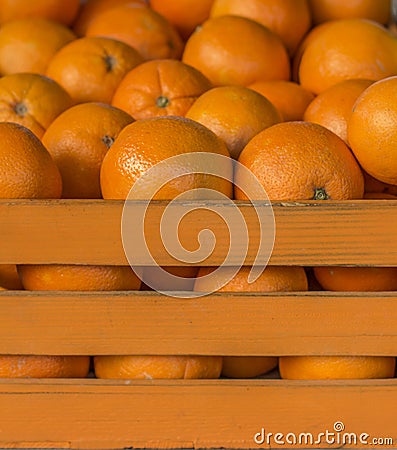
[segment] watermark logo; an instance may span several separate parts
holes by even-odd
[[[305,432],[297,433],[290,432],[286,433],[276,432],[268,432],[262,427],[260,431],[255,434],[253,439],[255,444],[273,448],[274,445],[283,446],[299,445],[314,446],[314,448],[323,448],[322,445],[330,446],[334,444],[338,448],[348,446],[361,446],[358,448],[362,448],[369,446],[368,448],[373,448],[376,446],[387,446],[389,447],[393,445],[393,438],[389,437],[372,437],[366,432],[358,433],[346,431],[345,424],[341,421],[336,421],[333,425],[332,430],[326,429],[322,432],[316,433]]]
[[[148,214],[149,206],[159,191],[167,185],[177,185],[179,180],[185,177],[181,185],[191,187],[175,197],[167,204],[159,224],[160,243],[172,258],[183,265],[205,265],[205,261],[212,253],[216,245],[216,237],[214,231],[205,227],[199,231],[197,238],[198,248],[194,250],[189,250],[183,246],[179,238],[179,231],[183,224],[183,220],[191,211],[209,210],[218,215],[226,225],[229,236],[229,246],[228,251],[221,265],[205,277],[217,280],[219,270],[225,267],[233,268],[217,287],[218,290],[235,276],[244,263],[247,255],[249,243],[249,234],[247,224],[241,211],[233,200],[218,190],[201,187],[214,184],[205,182],[210,177],[216,177],[238,188],[253,205],[259,227],[259,243],[248,281],[253,282],[259,277],[267,265],[273,249],[275,234],[275,224],[272,206],[262,185],[252,172],[240,163],[228,157],[212,153],[197,152],[178,155],[162,161],[146,170],[133,185],[125,202],[122,217],[122,240],[127,260],[134,271],[147,286],[161,293],[175,297],[196,297],[207,295],[208,292],[170,292],[162,289],[162,285],[173,286],[180,285],[181,277],[164,270],[153,257],[148,245],[145,226],[150,218]],[[144,266],[155,267],[158,275],[154,277],[145,277]]]

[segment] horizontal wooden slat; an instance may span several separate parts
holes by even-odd
[[[287,433],[294,433],[297,437],[302,433],[311,433],[316,441],[320,433],[335,433],[333,437],[348,442],[342,448],[395,448],[397,443],[395,420],[397,409],[397,380],[304,382],[279,380],[257,380],[243,381],[233,380],[135,381],[61,380],[36,381],[1,380],[0,385],[0,448],[15,447],[20,441],[25,448],[30,443],[43,443],[46,448],[53,442],[55,448],[86,448],[105,449],[118,448],[269,448],[269,444],[257,445],[253,438],[263,428],[271,443],[271,448],[292,448],[291,444],[277,444],[273,437],[277,433],[282,433],[285,441]],[[343,445],[327,444],[325,437],[320,435],[321,443],[316,445],[298,445],[293,448],[341,448]],[[393,444],[371,445],[375,438],[391,438]],[[345,433],[355,433],[358,444],[350,445]],[[341,432],[336,434],[333,426],[338,421],[346,428]],[[360,436],[367,440],[367,444],[359,443]]]
[[[397,355],[397,293],[364,293],[350,294],[314,293],[268,294],[215,294],[197,299],[179,299],[148,292],[110,293],[45,293],[25,292],[11,293],[6,291],[0,293],[0,354],[154,354],[261,355],[310,354]]]
[[[397,266],[397,201],[360,200],[344,202],[315,202],[274,204],[274,212],[276,227],[276,237],[271,264],[310,265],[339,264]],[[7,201],[3,199],[0,203],[0,263],[70,263],[93,264],[127,264],[121,240],[121,216],[124,202],[95,200]],[[213,213],[204,209],[208,202],[196,203],[197,211],[184,217],[179,230],[181,243],[197,243],[197,233],[202,228],[208,228],[217,233],[217,244],[211,256],[197,265],[218,265],[222,263],[229,245],[229,236],[219,224],[219,218]],[[160,202],[150,206],[149,211],[150,220],[147,224],[146,230],[156,262],[161,265],[184,265],[179,261],[173,258],[165,251],[158,234],[158,224],[167,204]],[[255,259],[259,236],[256,214],[252,206],[238,202],[239,208],[245,219],[250,236],[250,243],[245,264],[252,264]],[[235,208],[217,203],[214,208],[222,215],[226,208]],[[237,257],[229,261],[230,266],[241,260]],[[141,208],[137,202],[137,213]]]

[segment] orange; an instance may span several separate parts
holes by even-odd
[[[313,270],[317,280],[325,290],[338,291],[392,291],[397,290],[397,268],[391,267],[353,267],[325,266],[323,267],[315,267]]]
[[[397,76],[381,80],[371,85],[360,95],[355,104],[348,125],[348,140],[353,152],[364,170],[375,178],[386,183],[397,185]]]
[[[73,30],[79,37],[84,36],[89,25],[94,18],[105,11],[113,8],[117,6],[129,3],[135,3],[143,5],[147,3],[145,0],[88,0],[82,3],[81,7],[76,19],[73,24]]]
[[[39,18],[25,18],[5,23],[0,29],[0,71],[1,75],[22,72],[27,72],[44,74],[47,68],[49,62],[53,55],[63,46],[76,38],[73,32],[65,26],[59,23],[45,19]]]
[[[32,1],[26,0],[0,0],[0,24],[13,20],[28,17],[40,17],[56,21],[69,26],[74,20],[78,13],[80,5],[80,0],[36,0]]]
[[[143,61],[142,56],[134,49],[125,43],[112,39],[96,37],[87,37],[73,41],[58,51],[51,60],[47,69],[47,75],[59,83],[71,96],[76,103],[94,101],[110,103],[115,91],[125,74]]]
[[[219,269],[217,275],[206,279],[201,277],[211,274],[215,268],[200,268],[193,290],[201,292],[211,292],[215,291],[224,292],[247,292],[306,291],[308,288],[308,282],[305,270],[301,267],[297,267],[267,266],[260,276],[253,283],[249,283],[248,278],[251,268],[242,266],[234,277],[235,268],[231,267],[223,267]],[[229,356],[225,356],[223,364],[222,375],[231,378],[249,378],[258,376],[273,369],[277,366],[277,358],[265,356],[257,357],[245,356],[241,357]]]
[[[86,31],[86,36],[97,36],[110,37],[124,42],[135,48],[141,53],[145,60],[153,59],[168,58],[179,59],[182,53],[183,47],[182,39],[174,27],[162,16],[150,8],[135,3],[118,6],[107,10],[93,18]]]
[[[233,16],[222,16],[206,20],[190,37],[186,43],[182,59],[186,63],[195,67],[211,80],[214,86],[229,85],[241,85],[246,86],[260,80],[288,80],[290,76],[290,66],[288,54],[279,37],[274,33],[257,22],[243,17]]]
[[[296,291],[306,291],[308,287],[307,277],[305,271],[302,267],[288,266],[267,266],[261,274],[255,281],[251,283],[247,280],[252,267],[245,266],[240,268],[234,277],[235,267],[224,267],[218,268],[217,275],[210,278],[202,278],[212,273],[215,268],[204,267],[199,270],[195,283],[194,290],[200,292],[211,292],[215,291],[224,292],[272,292],[281,291],[285,292]]]
[[[60,198],[62,190],[62,183],[60,173],[50,155],[39,139],[27,128],[16,123],[0,122],[0,198],[22,198],[26,199],[41,198]]]
[[[377,23],[362,19],[345,19],[326,23],[317,33],[315,27],[307,38],[299,65],[299,78],[301,86],[317,94],[343,80],[357,78],[369,79],[375,81],[392,75],[397,74],[397,39],[387,30]],[[314,32],[314,37],[309,36]]]
[[[68,109],[55,119],[44,134],[42,141],[52,156],[61,173],[63,185],[63,198],[101,198],[100,181],[100,168],[105,155],[122,129],[134,120],[130,115],[119,109],[103,103],[83,103]]]
[[[284,121],[294,121],[303,120],[303,115],[308,105],[314,98],[315,95],[296,83],[291,81],[259,81],[248,86],[251,89],[265,96],[277,109],[280,113]]]
[[[329,26],[333,26],[333,22],[326,22],[311,28],[299,45],[295,53],[292,58],[292,68],[291,66],[292,74],[292,80],[299,83],[299,66],[304,52],[310,43],[315,41],[319,35],[323,32],[323,30]]]
[[[288,379],[301,379],[305,380],[324,379],[361,379],[390,378],[394,377],[395,365],[395,357],[361,356],[285,356],[279,358],[279,366],[281,378]]]
[[[391,0],[351,0],[347,1],[341,0],[309,0],[310,7],[314,24],[316,24],[331,20],[349,18],[364,18],[376,21],[382,24],[386,24],[389,22],[391,7]]]
[[[361,79],[351,79],[342,81],[330,87],[322,92],[308,105],[303,117],[305,121],[317,123],[331,130],[348,144],[347,135],[347,124],[350,118],[353,108],[354,103],[364,90],[372,84],[373,81]]]
[[[230,378],[254,378],[269,372],[277,367],[278,363],[278,357],[246,356],[228,356],[223,358],[222,376]]]
[[[226,144],[232,157],[237,159],[241,151],[251,138],[264,129],[279,122],[282,120],[280,114],[270,101],[260,94],[248,88],[241,86],[224,86],[211,89],[200,96],[186,113],[186,117],[194,120],[204,125],[220,137]]]
[[[58,83],[51,79],[39,74],[20,73],[3,76],[0,80],[0,121],[19,123],[30,129],[35,135],[41,138],[46,129],[57,116],[72,105],[72,100],[69,95]]]
[[[181,35],[185,40],[189,37],[196,27],[203,23],[209,16],[213,0],[166,0],[150,0],[150,7],[166,18],[170,23],[174,25]]]
[[[259,133],[249,142],[240,155],[239,162],[251,170],[265,189],[270,200],[324,200],[328,199],[339,200],[362,198],[364,191],[364,182],[361,170],[350,150],[342,140],[332,132],[320,125],[307,122],[285,122],[271,126]],[[239,186],[250,182],[245,179],[246,174],[237,167],[235,177]],[[244,199],[242,192],[236,189],[235,195],[237,199]]]
[[[293,55],[298,45],[304,36],[309,31],[311,24],[311,14],[308,2],[307,0],[246,0],[243,2],[240,0],[214,0],[211,10],[210,17],[216,17],[226,15],[233,15],[246,17],[260,23],[279,35],[291,55]]]
[[[222,365],[222,358],[214,356],[130,356],[95,356],[94,360],[95,374],[97,378],[126,379],[203,379],[219,378]]]
[[[159,116],[172,115],[184,116],[188,109],[201,94],[211,88],[211,83],[203,74],[196,69],[177,60],[169,59],[158,59],[160,60],[148,61],[139,65],[130,71],[121,82],[116,90],[112,100],[112,104],[128,112],[136,119]]]
[[[23,287],[18,274],[17,269],[15,264],[0,264],[0,286],[7,289],[18,290],[23,289]]]
[[[90,363],[90,356],[59,356],[13,355],[0,355],[0,378],[84,378],[88,375]]]
[[[224,142],[211,131],[202,125],[192,120],[186,118],[170,116],[171,117],[158,117],[139,120],[125,127],[121,132],[110,149],[105,156],[101,170],[101,185],[103,197],[107,199],[126,199],[131,188],[140,177],[151,167],[171,157],[186,154],[188,159],[186,163],[189,169],[193,171],[202,158],[200,152],[208,152],[229,157],[229,153]],[[200,173],[194,173],[181,177],[174,178],[154,194],[153,199],[172,199],[180,194],[195,188],[205,188],[219,191],[228,197],[232,197],[232,184],[225,179]],[[177,172],[180,162],[173,162],[163,168],[164,174],[167,180]],[[231,159],[229,165],[220,160],[218,169],[226,177],[231,176],[232,164]],[[135,197],[147,198],[147,192],[151,192],[151,182],[146,186],[141,186],[139,193],[135,193]]]
[[[55,290],[70,291],[68,290],[95,291],[132,290],[139,290],[140,282],[138,278],[129,266],[104,266],[82,265],[66,265],[52,264],[50,265],[18,265],[18,271],[24,288],[28,290]]]

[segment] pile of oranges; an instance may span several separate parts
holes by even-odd
[[[237,160],[255,175],[272,201],[397,198],[397,39],[390,0],[199,0],[67,0],[0,0],[0,198],[57,199],[125,199],[136,180],[152,166],[172,156],[187,154],[193,163],[204,150]],[[185,378],[256,377],[278,367],[282,378],[374,378],[395,376],[395,357],[286,356],[282,357],[95,356],[94,372],[98,378]],[[301,267],[267,267],[255,283],[248,283],[249,268],[243,268],[220,290],[262,292],[320,290],[356,291],[397,290],[397,268]],[[130,267],[54,265],[4,265],[0,267],[0,289],[55,290],[137,290],[145,288]],[[86,377],[90,369],[90,357],[26,356],[0,356],[0,377]],[[170,200],[189,189],[198,187],[215,190],[232,199],[245,199],[243,193],[217,177],[187,177],[164,186],[154,198]],[[216,286],[208,286],[199,278],[213,269],[188,267],[175,272],[196,279],[191,288],[197,291],[212,291]],[[228,268],[223,268],[218,277],[228,277]],[[235,176],[244,178],[237,168]]]

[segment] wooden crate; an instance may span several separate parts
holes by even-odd
[[[155,448],[310,448],[305,444],[256,443],[253,437],[264,428],[267,433],[311,433],[332,432],[335,422],[343,422],[346,432],[382,439],[382,444],[346,443],[345,448],[395,448],[397,444],[397,380],[292,381],[265,378],[250,380],[105,380],[89,379],[67,380],[0,380],[0,448],[93,448],[98,449]],[[250,355],[329,354],[338,355],[397,355],[397,293],[337,293],[321,292],[261,294],[216,294],[196,299],[171,298],[152,292],[109,292],[103,293],[6,291],[0,293],[0,354],[171,354]],[[315,202],[275,204],[276,240],[270,264],[311,266],[331,264],[397,266],[397,201],[363,200],[344,202]],[[0,201],[0,263],[44,263],[127,264],[119,232],[123,201]],[[258,238],[252,205],[237,203],[246,221],[253,244]],[[196,238],[197,219],[188,215],[180,232],[182,241]],[[227,240],[223,233],[206,265],[221,264]],[[154,241],[156,222],[166,205],[160,202],[150,206]],[[155,245],[159,264],[176,265],[175,261]],[[202,211],[200,217],[209,229],[217,223],[213,214]],[[246,265],[255,259],[255,245],[250,245]],[[342,447],[323,441],[311,448]]]

